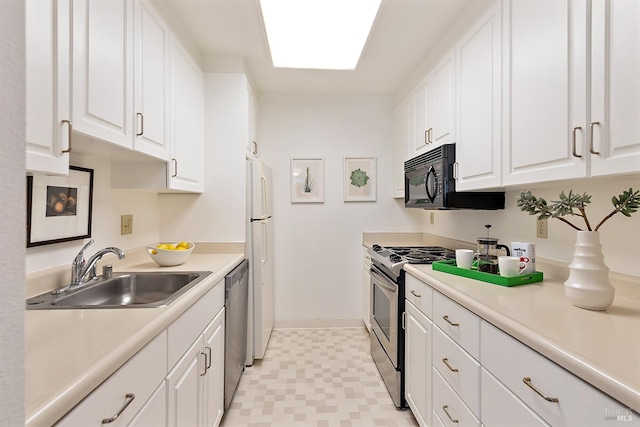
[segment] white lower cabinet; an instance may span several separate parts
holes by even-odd
[[[433,370],[433,411],[440,419],[445,426],[455,426],[459,427],[472,426],[480,426],[480,422],[466,405],[441,376],[435,367]]]
[[[153,417],[152,411],[153,405],[146,406],[145,402],[154,395],[154,391],[163,383],[166,374],[167,352],[167,332],[163,331],[109,378],[89,395],[60,421],[56,426],[69,427],[101,426],[107,419],[113,419],[108,425],[115,426],[126,426],[134,417],[138,418]],[[161,417],[164,421],[164,410]]]
[[[166,387],[164,381],[156,390],[143,407],[128,425],[128,427],[139,427],[162,426],[166,425]]]
[[[513,426],[515,421],[519,427],[549,426],[541,419],[528,407],[485,369],[482,368],[481,388],[482,402],[481,412],[483,425],[497,427],[508,427]]]
[[[168,426],[215,426],[220,423],[224,407],[224,310],[223,308],[169,374],[167,378],[168,414]]]
[[[405,398],[420,426],[431,426],[431,340],[432,322],[415,306],[410,302],[406,300],[405,327]]]

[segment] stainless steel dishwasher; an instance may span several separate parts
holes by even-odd
[[[225,410],[229,406],[245,366],[247,347],[247,326],[248,304],[248,260],[245,259],[225,277],[225,384]]]

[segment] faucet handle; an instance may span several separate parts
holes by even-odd
[[[76,265],[80,265],[84,263],[84,252],[88,247],[94,243],[94,239],[92,239],[87,243],[86,243],[76,256],[73,263]]]

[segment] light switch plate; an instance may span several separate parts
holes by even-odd
[[[536,237],[540,238],[544,238],[546,239],[548,237],[547,220],[548,219],[538,219],[536,222]]]
[[[121,215],[121,235],[125,235],[134,233],[133,232],[133,217],[132,213],[127,215]]]

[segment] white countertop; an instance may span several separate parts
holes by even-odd
[[[65,310],[25,310],[26,354],[25,368],[26,376],[26,424],[30,426],[51,425],[71,409],[165,328],[217,283],[245,257],[243,253],[224,253],[204,254],[193,252],[185,264],[174,267],[160,267],[147,256],[134,256],[121,262],[113,261],[114,271],[212,271],[211,275],[166,307],[154,308],[137,308]]]
[[[605,311],[592,311],[574,307],[565,296],[563,282],[546,276],[543,282],[511,287],[505,287],[432,270],[431,265],[404,265],[406,271],[517,339],[637,412],[640,412],[640,300],[623,296],[637,294],[637,288],[617,293],[613,304]]]

